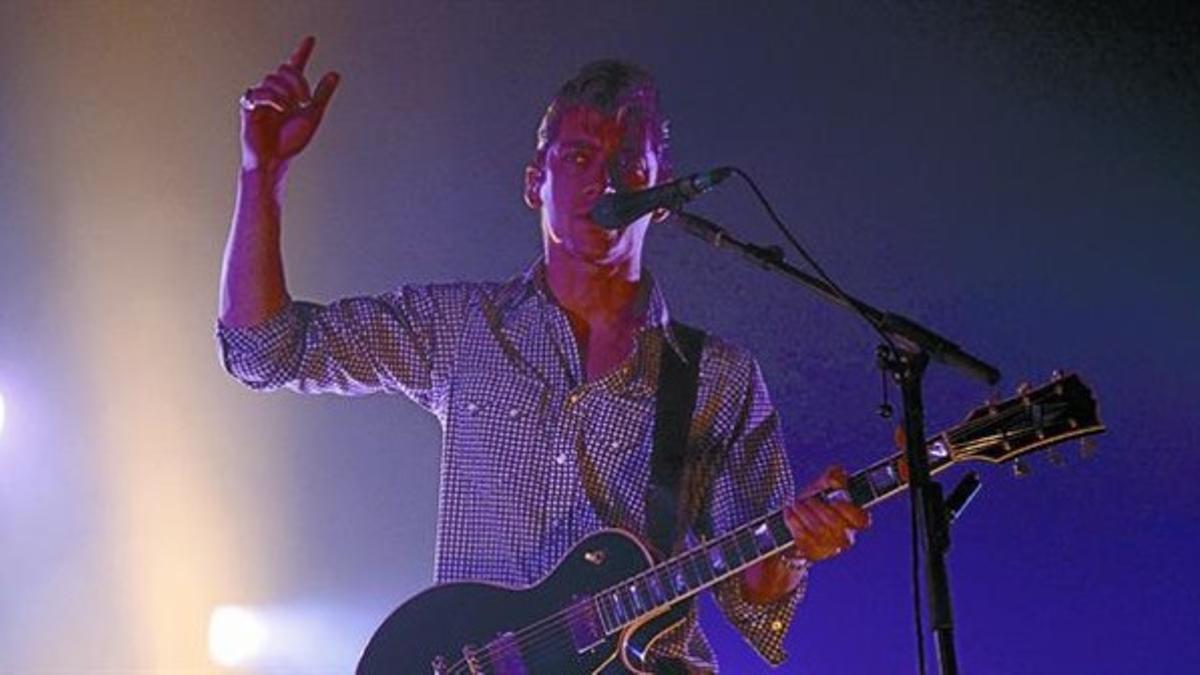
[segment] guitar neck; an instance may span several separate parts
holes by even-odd
[[[1089,389],[1078,376],[1056,373],[1050,382],[1037,389],[1022,387],[1014,398],[981,406],[968,414],[966,420],[925,441],[930,474],[935,474],[960,461],[980,460],[998,464],[1051,445],[1104,432],[1105,428],[1098,416],[1096,402]],[[782,510],[778,510],[670,559],[593,596],[593,600],[606,630],[611,633],[649,614],[691,596],[793,546],[793,538],[785,522]],[[846,492],[852,502],[866,509],[903,492],[909,485],[903,454],[893,454],[848,477]]]
[[[794,541],[780,509],[693,548],[595,595],[593,599],[606,630],[610,634],[658,610],[694,595],[767,558],[792,548]],[[901,467],[903,456],[898,454],[882,460],[848,477],[847,488],[851,501],[865,509],[903,492],[907,484],[907,474]],[[939,471],[952,463],[942,444],[936,440],[928,445],[931,472]]]

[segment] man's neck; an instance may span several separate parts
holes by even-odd
[[[610,266],[596,264],[548,251],[546,258],[546,281],[557,302],[574,318],[593,326],[613,326],[619,324],[632,324],[641,318],[647,310],[648,293],[644,292],[639,261],[631,260]]]

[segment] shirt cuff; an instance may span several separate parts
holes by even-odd
[[[283,382],[273,382],[273,374],[279,371],[278,364],[286,359],[290,340],[300,329],[302,322],[297,302],[289,302],[276,314],[262,323],[251,326],[239,327],[229,326],[217,319],[215,331],[221,361],[225,370],[247,386],[257,389],[271,389],[279,387]]]
[[[808,576],[806,571],[795,589],[777,600],[767,604],[753,604],[743,598],[740,579],[736,577],[717,587],[717,599],[727,618],[754,650],[767,662],[773,666],[779,666],[789,657],[782,646],[794,616],[797,605],[803,597],[807,586]]]

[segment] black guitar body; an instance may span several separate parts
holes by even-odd
[[[392,613],[371,638],[358,665],[357,675],[482,672],[498,675],[547,675],[639,673],[648,670],[643,658],[655,638],[686,617],[689,601],[682,601],[642,622],[607,636],[590,597],[647,569],[654,564],[649,553],[637,540],[622,531],[606,530],[582,540],[561,560],[552,573],[537,584],[521,590],[482,583],[451,583],[430,588],[409,600]]]

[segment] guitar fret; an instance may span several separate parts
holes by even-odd
[[[616,627],[616,623],[613,618],[609,614],[605,606],[604,599],[605,594],[601,593],[593,597],[593,602],[596,612],[600,619],[603,631],[606,633],[612,632]]]
[[[655,575],[658,580],[659,584],[663,591],[667,601],[673,600],[678,596],[679,592],[675,590],[672,580],[674,565],[665,565],[659,568]]]
[[[902,483],[897,469],[894,465],[893,461],[890,460],[880,466],[869,468],[867,476],[876,497],[884,495],[897,489]]]
[[[686,582],[686,590],[688,591],[701,585],[702,579],[697,562],[698,553],[691,553],[681,562]]]
[[[616,594],[618,599],[618,603],[622,610],[622,614],[623,622],[632,622],[638,615],[634,600],[630,595],[626,589],[617,589]]]
[[[613,626],[620,626],[627,622],[624,617],[620,603],[615,591],[611,591],[603,594],[603,604],[607,606],[607,610],[613,621]]]
[[[644,583],[638,583],[641,577],[637,577],[628,590],[633,599],[635,607],[640,615],[645,613],[655,606],[652,597],[650,596]]]
[[[612,612],[609,600],[609,592],[603,591],[593,596],[606,625],[606,628],[610,629],[615,628],[618,624],[616,617]]]
[[[734,536],[737,547],[743,563],[756,559],[759,554],[752,531],[748,528],[737,531]]]
[[[709,550],[708,546],[703,546],[700,556],[696,557],[696,570],[702,582],[710,582],[718,576],[715,570],[711,565],[709,557]]]
[[[689,590],[690,586],[688,582],[686,567],[683,560],[673,564],[669,573],[670,577],[670,585],[676,597],[684,594]]]
[[[642,579],[643,586],[646,588],[653,605],[658,606],[665,604],[668,599],[666,590],[662,585],[658,574],[652,571],[649,573],[638,576]]]
[[[864,472],[851,476],[848,482],[848,491],[854,504],[861,506],[870,503],[878,496],[875,492],[868,477]]]
[[[640,599],[637,593],[637,585],[631,583],[624,588],[622,592],[624,596],[628,601],[632,614],[631,618],[635,618],[642,613],[643,609],[640,605],[639,601]]]
[[[776,512],[769,517],[767,521],[770,533],[774,541],[774,549],[792,543],[793,537],[790,530],[787,526],[782,512]]]
[[[776,547],[774,538],[770,530],[769,523],[765,521],[756,525],[752,530],[753,542],[757,554],[764,555],[772,550]]]
[[[725,538],[720,542],[716,548],[719,555],[719,569],[721,573],[725,573],[741,564],[742,560],[738,550],[736,540],[732,538]]]

